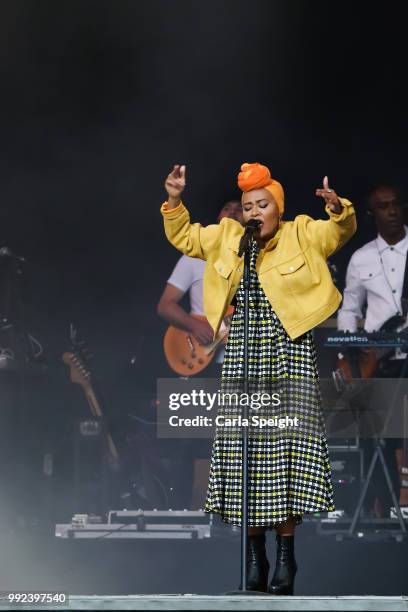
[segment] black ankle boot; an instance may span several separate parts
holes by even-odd
[[[276,535],[277,545],[277,555],[275,571],[271,582],[269,586],[269,593],[276,595],[293,595],[294,581],[295,575],[297,570],[297,566],[294,555],[294,536],[282,536]]]
[[[247,590],[256,591],[267,592],[267,587],[269,568],[269,563],[266,555],[265,542],[265,534],[260,534],[258,535],[253,535],[248,537],[247,566]]]

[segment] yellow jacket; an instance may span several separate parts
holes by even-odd
[[[334,285],[325,260],[347,242],[356,231],[355,213],[350,200],[339,198],[344,208],[338,216],[326,208],[329,220],[315,220],[306,215],[299,215],[292,221],[283,222],[277,233],[261,250],[256,265],[260,283],[269,301],[289,336],[295,339],[326,319],[337,309],[341,301],[341,295]],[[223,316],[237,289],[243,274],[243,258],[238,257],[239,244],[244,228],[235,220],[225,218],[218,224],[204,227],[198,223],[191,224],[189,214],[183,203],[169,211],[165,202],[161,208],[167,238],[177,249],[189,256],[206,260],[203,289],[204,297],[204,312],[215,334],[218,332]]]

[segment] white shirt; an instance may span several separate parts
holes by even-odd
[[[203,305],[203,281],[205,265],[205,261],[200,259],[182,255],[178,261],[170,277],[167,282],[184,292],[189,292],[190,306],[190,312],[196,314],[204,316]]]
[[[356,251],[351,258],[348,266],[342,306],[338,313],[337,326],[340,331],[356,332],[358,320],[364,317],[365,310],[365,323],[364,328],[366,332],[378,331],[385,322],[394,315],[402,313],[401,300],[408,247],[408,229],[405,225],[405,238],[395,245],[388,245],[380,235],[375,239]]]
[[[178,261],[172,273],[167,282],[184,292],[189,292],[190,306],[190,312],[199,315],[204,316],[203,303],[203,281],[206,262],[200,259],[182,255]],[[215,360],[218,363],[222,363],[225,350],[223,346],[216,351]]]

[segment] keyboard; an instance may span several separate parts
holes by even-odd
[[[408,349],[408,334],[404,329],[404,333],[399,334],[395,332],[383,331],[369,333],[365,332],[349,333],[337,332],[339,333],[327,335],[324,341],[324,347],[345,348],[401,348]]]

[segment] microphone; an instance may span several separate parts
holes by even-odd
[[[241,238],[239,246],[238,255],[240,258],[243,254],[245,250],[246,251],[252,239],[254,233],[261,223],[261,221],[254,219],[250,219],[246,225],[244,234]]]
[[[26,262],[26,259],[13,253],[8,247],[1,247],[0,250],[0,257],[5,258],[13,259],[17,260],[21,262]]]

